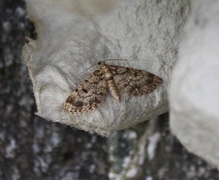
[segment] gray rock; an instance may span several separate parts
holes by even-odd
[[[185,34],[179,52],[179,60],[176,65],[173,72],[173,76],[170,88],[170,123],[172,131],[179,139],[184,146],[190,151],[206,160],[214,165],[219,166],[219,147],[218,143],[219,135],[219,115],[218,111],[219,107],[219,85],[218,80],[219,70],[219,63],[218,59],[219,55],[219,13],[219,1],[206,1],[193,1],[191,15],[187,24]]]
[[[171,1],[173,2],[165,1],[155,2],[141,0],[135,1],[120,1],[108,7],[108,13],[100,12],[87,14],[82,12],[91,12],[95,9],[98,9],[99,4],[94,3],[89,6],[79,6],[80,10],[75,9],[77,2],[65,1],[65,3],[53,2],[53,8],[46,8],[49,2],[41,1],[36,3],[35,1],[27,1],[27,5],[28,11],[36,25],[38,34],[39,35],[36,41],[32,41],[24,47],[24,55],[25,59],[33,85],[33,89],[37,105],[37,114],[45,119],[66,124],[90,132],[95,132],[104,136],[108,136],[119,130],[130,127],[163,113],[168,110],[167,101],[167,93],[166,91],[172,66],[176,59],[177,49],[184,23],[187,17],[189,10],[188,1]],[[105,101],[97,110],[77,116],[64,112],[63,105],[73,89],[80,83],[83,82],[87,75],[93,72],[96,67],[99,60],[108,58],[121,59],[128,59],[125,61],[107,61],[107,63],[125,66],[149,71],[163,78],[164,83],[153,92],[143,96],[133,97],[120,93],[121,97],[121,103],[116,102],[108,93]]]

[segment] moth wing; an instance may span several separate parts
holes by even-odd
[[[151,92],[157,88],[163,81],[161,78],[153,74],[143,70],[141,70],[130,68],[119,66],[110,65],[110,70],[113,75],[114,81],[115,82],[117,87],[123,92],[127,93],[134,96],[146,94]]]
[[[77,87],[70,95],[67,99],[64,105],[64,110],[73,114],[79,114],[89,112],[99,107],[99,106],[104,100],[106,96],[107,89],[107,85],[105,79],[104,81],[103,74],[98,70],[97,70],[92,74],[83,82],[79,85]]]

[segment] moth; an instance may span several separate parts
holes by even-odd
[[[126,93],[132,96],[144,95],[151,92],[157,88],[163,81],[160,77],[146,71],[137,69],[120,66],[106,64],[105,61],[98,61],[99,69],[95,71],[91,74],[80,84],[77,87],[70,95],[67,99],[64,105],[64,110],[70,113],[75,114],[81,114],[89,112],[99,107],[106,97],[107,91],[109,91],[113,98],[118,102],[120,102],[120,93],[118,92]]]

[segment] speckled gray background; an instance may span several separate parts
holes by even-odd
[[[102,180],[111,178],[113,179],[112,173],[117,174],[124,172],[123,165],[124,159],[128,157],[132,160],[133,154],[137,148],[142,135],[146,129],[151,127],[149,122],[139,125],[133,129],[120,132],[108,139],[95,135],[91,135],[83,131],[71,128],[62,124],[47,121],[34,115],[35,107],[31,84],[25,64],[22,60],[21,55],[21,50],[25,42],[24,35],[33,37],[35,36],[33,24],[29,22],[26,16],[25,5],[23,1],[4,0],[6,1],[0,1],[1,25],[0,33],[1,37],[0,50],[1,54],[0,59],[0,161],[0,179],[8,180],[15,179],[62,179],[87,180],[98,179]],[[219,179],[219,174],[217,169],[213,168],[197,157],[188,153],[170,133],[168,125],[168,115],[163,115],[156,120],[153,131],[160,135],[154,158],[150,161],[147,155],[139,168],[138,175],[133,178],[129,175],[129,179],[145,179],[149,180],[156,179]],[[130,133],[136,135],[131,137]]]

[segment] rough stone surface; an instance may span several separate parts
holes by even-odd
[[[219,174],[217,170],[208,165],[202,160],[189,153],[182,146],[170,132],[168,125],[168,116],[166,115],[143,124],[139,124],[137,127],[119,132],[115,134],[109,139],[87,133],[64,125],[59,123],[49,122],[35,115],[36,107],[34,100],[31,81],[28,76],[26,67],[21,58],[21,49],[25,41],[24,35],[32,37],[36,36],[33,30],[33,25],[27,20],[24,1],[0,1],[2,5],[0,11],[2,15],[0,21],[4,28],[0,30],[0,92],[0,179],[8,180],[45,179],[95,180],[99,179],[104,180],[125,177],[132,179],[160,179],[164,180],[175,179],[219,179]],[[23,12],[21,16],[18,16],[17,11]]]
[[[189,13],[189,1],[179,1],[171,0],[160,1],[130,0],[120,1],[108,7],[108,13],[92,13],[90,16],[80,13],[83,8],[79,11],[75,10],[76,4],[71,1],[66,1],[63,5],[57,1],[53,2],[51,7],[50,1],[41,1],[27,0],[28,11],[36,26],[38,37],[35,42],[31,41],[32,46],[26,45],[24,49],[24,56],[33,84],[33,89],[37,105],[37,114],[42,117],[49,120],[62,123],[91,132],[95,132],[104,136],[108,136],[117,131],[147,120],[168,110],[167,101],[167,94],[166,90],[168,85],[169,77],[173,65],[176,59],[177,49],[184,23]],[[163,84],[150,94],[138,97],[131,97],[125,94],[121,94],[121,103],[116,102],[108,93],[106,99],[98,109],[87,114],[76,116],[64,112],[63,105],[73,89],[97,68],[97,61],[108,58],[113,58],[115,59],[126,58],[126,61],[109,61],[108,63],[130,67],[149,71],[159,76],[164,80]],[[98,8],[99,4],[94,2],[94,7]]]
[[[140,124],[135,128],[120,132],[110,138],[109,141],[110,146],[109,149],[109,159],[111,163],[109,171],[109,178],[114,180],[129,179],[127,180],[144,179],[160,179],[165,180],[186,179],[190,180],[199,179],[215,179],[219,178],[218,170],[207,165],[205,162],[191,154],[185,149],[183,147],[170,133],[168,126],[168,116],[164,115],[157,119],[153,119],[148,122]]]
[[[170,99],[171,119],[170,123],[172,131],[180,140],[188,150],[203,158],[214,165],[219,166],[219,146],[218,142],[219,136],[219,83],[218,79],[219,73],[219,22],[218,24],[219,16],[219,2],[214,0],[206,1],[193,1],[191,15],[186,27],[185,35],[179,51],[179,60],[174,68],[170,90]]]

